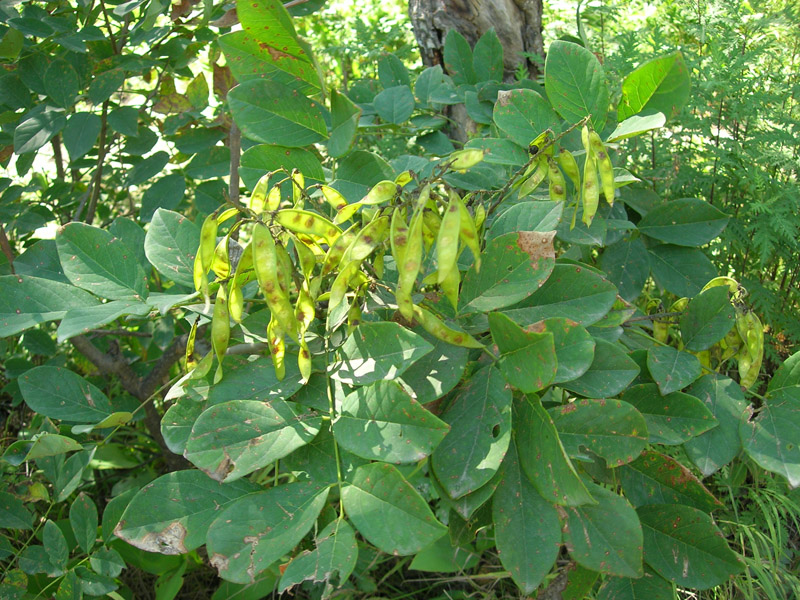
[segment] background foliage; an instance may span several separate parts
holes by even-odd
[[[574,598],[789,597],[800,592],[797,575],[800,396],[796,353],[797,161],[794,130],[796,36],[791,10],[767,5],[588,5],[568,20],[572,8],[551,4],[544,79],[502,82],[502,48],[490,32],[473,49],[454,32],[446,38],[445,68],[420,68],[401,12],[387,4],[342,16],[346,33],[319,1],[284,9],[268,2],[240,6],[238,14],[225,5],[151,2],[2,5],[0,155],[7,170],[1,184],[0,331],[4,362],[4,492],[0,492],[2,597],[257,598],[289,589],[299,597],[424,597],[547,593]],[[464,105],[471,137],[462,152],[448,136],[448,106]],[[608,152],[614,164],[615,194],[600,195],[598,175],[588,166]],[[599,147],[580,135],[587,120],[599,134]],[[757,314],[769,325],[765,344]]]

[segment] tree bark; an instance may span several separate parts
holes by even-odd
[[[543,0],[409,0],[409,15],[420,50],[423,63],[427,66],[440,65],[444,67],[443,54],[444,40],[449,29],[456,29],[473,46],[486,31],[493,27],[504,49],[504,79],[508,82],[513,81],[518,65],[523,64],[531,77],[538,75],[535,64],[522,55],[523,52],[543,56],[542,25]]]

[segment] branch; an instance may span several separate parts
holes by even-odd
[[[640,321],[668,321],[670,318],[682,316],[685,313],[678,311],[680,312],[668,312],[654,313],[654,314],[631,318],[626,320],[625,323],[628,323]]]
[[[57,175],[58,179],[62,181],[66,179],[66,176],[64,168],[60,135],[57,135],[51,139],[51,144],[53,149]]]
[[[111,335],[119,337],[152,337],[152,333],[137,331],[133,331],[122,329],[113,329],[109,330],[103,329],[90,329],[87,333],[92,335],[93,339],[95,337],[107,336]]]
[[[171,368],[185,353],[188,339],[188,334],[183,334],[175,339],[171,345],[166,349],[148,374],[142,378],[140,385],[140,398],[149,398],[153,393],[162,383],[163,379],[168,375]]]
[[[106,353],[101,351],[84,336],[76,336],[70,339],[74,347],[82,353],[104,376],[113,375],[118,377],[124,389],[141,401],[144,401],[140,394],[140,382],[139,378],[124,358],[120,355],[118,344],[112,342],[111,352]]]
[[[6,234],[2,223],[0,223],[0,248],[6,257],[8,261],[11,273],[14,274],[15,272],[13,265],[13,262],[15,258],[14,253]]]
[[[106,151],[105,147],[106,143],[107,127],[107,116],[109,103],[107,99],[103,104],[101,119],[101,129],[99,139],[97,166],[94,174],[92,191],[89,202],[85,222],[90,225],[94,219],[97,203],[99,199],[101,183]]]
[[[229,192],[229,199],[233,205],[238,207],[241,205],[240,199],[239,169],[241,149],[241,133],[235,122],[231,122],[229,137],[230,161]]]

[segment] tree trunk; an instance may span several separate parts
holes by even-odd
[[[423,62],[426,66],[443,65],[443,51],[445,36],[450,29],[455,29],[464,36],[472,47],[488,29],[494,28],[504,49],[504,79],[508,82],[513,81],[518,65],[523,64],[531,77],[538,75],[535,64],[522,55],[523,52],[543,56],[542,25],[543,0],[409,0],[409,15],[420,50]]]

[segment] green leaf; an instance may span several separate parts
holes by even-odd
[[[45,524],[43,530],[42,540],[51,564],[59,570],[63,572],[66,566],[70,551],[63,533],[56,523],[48,519]]]
[[[475,45],[473,52],[473,65],[476,75],[477,81],[495,81],[499,82],[503,81],[503,73],[504,69],[503,56],[503,47],[498,37],[493,28],[484,33]]]
[[[547,100],[535,91],[525,88],[519,88],[514,90],[500,91],[493,112],[493,120],[497,127],[512,140],[526,150],[531,142],[540,134],[548,129],[559,131],[560,120]]]
[[[214,479],[225,482],[234,481],[287,455],[297,448],[311,441],[320,430],[321,418],[314,414],[296,410],[293,404],[278,399],[267,403],[251,400],[234,400],[209,407],[197,419],[194,425],[184,453],[187,459]]]
[[[658,112],[647,116],[632,116],[619,123],[614,131],[608,137],[607,142],[611,143],[637,136],[649,131],[660,128],[665,124],[666,118],[663,113]]]
[[[333,424],[334,435],[339,445],[360,457],[394,463],[416,462],[428,456],[444,438],[449,430],[448,426],[410,397],[397,383],[390,381],[379,381],[369,386],[359,388],[344,398]]]
[[[372,186],[383,180],[393,180],[395,176],[394,170],[385,160],[376,154],[360,150],[356,150],[347,154],[338,164],[336,171],[336,178],[330,185],[345,196],[349,203],[358,202],[366,195]]]
[[[511,391],[506,387],[505,380],[497,369],[489,365],[477,371],[461,389],[441,417],[452,429],[432,455],[433,471],[449,496],[456,499],[481,487],[492,479],[499,467],[507,450],[511,435]]]
[[[295,31],[291,18],[284,7],[279,3],[267,3],[258,1],[249,3],[238,8],[237,14],[242,25],[243,31],[230,33],[220,37],[219,42],[235,78],[240,82],[263,77],[274,79],[303,91],[313,91],[322,88],[319,76],[312,62],[313,58],[309,47],[300,41]]]
[[[208,106],[208,98],[209,92],[208,83],[203,73],[199,73],[187,86],[186,95],[192,106],[196,109],[201,110]]]
[[[679,297],[692,297],[698,294],[707,282],[717,276],[717,270],[711,262],[702,251],[696,248],[688,248],[666,244],[648,248],[649,258],[653,276],[659,287]]]
[[[194,179],[203,180],[230,176],[230,149],[222,146],[216,146],[197,154],[185,168],[185,173],[187,177]]]
[[[593,362],[588,370],[578,378],[561,384],[564,388],[583,396],[591,398],[609,398],[617,395],[628,386],[639,373],[639,367],[624,351],[619,344],[609,342],[595,337],[595,349]]]
[[[697,379],[702,375],[702,367],[697,357],[687,352],[680,351],[668,346],[653,346],[647,349],[647,369],[658,386],[662,396],[682,389]]]
[[[392,54],[387,54],[378,61],[378,76],[380,84],[384,89],[396,86],[410,86],[410,79],[408,71],[402,60]]]
[[[207,538],[207,547],[211,565],[216,567],[221,578],[237,583],[253,583],[256,575],[294,548],[313,526],[326,502],[329,488],[321,488],[313,483],[291,483],[271,488],[263,492],[247,495],[220,512],[209,528]]]
[[[514,205],[500,214],[492,223],[486,236],[487,242],[504,234],[520,231],[533,231],[544,233],[555,230],[562,216],[564,203],[560,202],[540,201],[525,201]]]
[[[394,322],[374,322],[360,324],[347,339],[339,350],[340,359],[333,363],[329,368],[332,377],[344,383],[364,385],[381,380],[395,379],[408,369],[414,361],[429,353],[433,348],[425,339]]]
[[[18,561],[19,568],[26,573],[30,574],[45,573],[50,577],[57,577],[64,574],[63,569],[58,566],[53,564],[45,548],[39,545],[32,545],[25,548],[20,555]]]
[[[674,53],[645,62],[625,78],[622,85],[622,97],[618,107],[618,119],[622,121],[639,113],[650,115],[660,112],[670,118],[675,117],[688,100],[691,86],[689,75],[680,50]]]
[[[269,357],[260,356],[255,359],[235,356],[228,356],[225,360],[225,376],[222,381],[210,387],[207,397],[210,405],[213,405],[241,398],[257,401],[283,400],[290,397],[302,387],[302,380],[297,365],[296,355],[286,354],[286,372],[283,380],[278,381],[272,361]],[[206,382],[198,382],[198,387],[207,387]]]
[[[41,366],[29,370],[18,379],[20,390],[26,403],[33,411],[49,418],[81,423],[92,423],[99,422],[115,412],[115,408],[102,391],[74,372],[59,367]]]
[[[482,254],[482,267],[478,272],[474,264],[465,276],[459,300],[461,312],[474,312],[489,311],[508,306],[526,298],[542,286],[553,270],[555,259],[553,244],[554,232],[544,232],[520,231],[502,235],[488,242]]]
[[[129,106],[124,106],[119,108],[115,109],[108,113],[107,120],[108,124],[116,131],[121,134],[136,138],[139,134],[139,118],[138,111],[135,107]]]
[[[86,292],[71,285],[48,279],[19,274],[15,275],[0,276],[0,336],[11,336],[38,324],[62,318],[72,308],[97,305],[97,300]]]
[[[434,573],[456,573],[463,572],[477,565],[481,555],[452,543],[450,536],[443,536],[427,547],[417,553],[408,568],[412,570]]]
[[[58,343],[75,336],[87,333],[93,329],[99,328],[110,323],[123,316],[129,315],[144,316],[150,313],[151,307],[147,304],[134,300],[117,300],[98,305],[87,307],[73,308],[66,313],[58,327]]]
[[[288,456],[281,460],[281,469],[295,472],[300,480],[311,480],[323,485],[330,485],[337,484],[339,471],[345,481],[350,481],[356,469],[360,466],[369,462],[349,452],[342,447],[338,447],[338,457],[334,446],[335,441],[328,425],[323,421],[322,431],[309,443],[303,446],[293,452]]]
[[[758,464],[769,471],[777,473],[785,477],[793,489],[800,485],[800,385],[778,389],[771,394],[768,400],[752,420],[741,419],[739,431],[745,452]]]
[[[445,84],[445,77],[442,70],[442,66],[437,64],[426,68],[419,74],[414,85],[414,92],[417,99],[422,106],[429,107],[431,103],[431,96],[437,89]]]
[[[225,133],[218,128],[211,128],[199,127],[194,129],[189,129],[182,132],[172,140],[179,152],[189,155],[199,153],[214,147],[219,142],[225,138]]]
[[[743,566],[734,552],[729,548],[724,536],[709,516],[697,509],[686,506],[668,504],[642,506],[637,510],[644,535],[644,556],[647,563],[661,575],[683,587],[700,590],[709,589],[727,581],[730,576],[742,571]]]
[[[228,103],[233,117],[245,136],[257,142],[278,144],[291,147],[301,147],[324,140],[327,136],[327,130],[320,108],[318,104],[286,86],[273,81],[257,79],[243,82],[229,92]]]
[[[706,350],[725,337],[735,324],[735,312],[728,296],[728,289],[724,286],[718,286],[707,289],[689,302],[686,312],[682,315],[680,321],[681,337],[687,350],[694,351]]]
[[[577,505],[595,502],[578,475],[561,442],[553,421],[538,399],[522,399],[514,403],[514,413],[515,433],[520,462],[524,471],[541,495],[550,502],[561,505]]]
[[[167,210],[176,209],[183,199],[186,191],[186,182],[184,176],[178,173],[173,173],[155,181],[144,193],[142,197],[139,219],[143,222],[147,222],[151,221],[156,211],[160,208]]]
[[[674,445],[680,444],[715,427],[717,423],[713,415],[703,402],[697,398],[681,392],[675,392],[665,396],[661,395],[656,384],[640,384],[629,388],[622,394],[621,399],[631,404],[644,415],[651,443]]]
[[[34,440],[19,440],[9,445],[3,455],[3,459],[13,465],[18,466],[27,460],[33,460],[45,457],[61,455],[84,449],[79,443],[70,437],[49,433],[43,433]]]
[[[649,567],[645,565],[643,578],[613,577],[607,578],[598,592],[597,600],[674,600],[673,585],[656,573]]]
[[[80,81],[77,73],[71,64],[65,60],[61,59],[56,59],[50,63],[45,73],[44,82],[47,93],[57,106],[67,109],[73,107],[80,88]]]
[[[89,560],[93,570],[97,573],[104,576],[113,578],[118,576],[126,567],[126,563],[119,553],[115,549],[111,548],[101,547],[90,556]]]
[[[63,110],[44,105],[39,105],[27,114],[14,131],[14,150],[16,154],[20,155],[36,151],[48,142],[65,127],[67,122]]]
[[[612,307],[617,297],[616,287],[588,267],[571,264],[556,264],[550,276],[538,290],[521,302],[503,311],[512,319],[524,326],[547,318],[556,317],[569,319],[586,327],[599,321]]]
[[[608,280],[617,287],[619,295],[627,301],[632,302],[638,298],[650,274],[650,263],[645,245],[640,237],[627,238],[606,247],[600,258],[600,266],[606,274]]]
[[[377,94],[373,102],[375,110],[380,118],[389,123],[400,124],[404,123],[412,114],[415,106],[413,93],[407,85],[398,85],[384,90]]]
[[[70,506],[69,517],[71,527],[79,546],[84,552],[89,553],[93,547],[98,536],[97,530],[99,521],[97,508],[91,497],[82,492],[75,499]]]
[[[304,176],[307,184],[315,182],[324,182],[326,179],[319,159],[310,151],[300,148],[290,148],[283,146],[260,144],[251,147],[243,153],[241,160],[240,173],[243,183],[252,191],[262,176],[283,167],[290,171],[296,167]]]
[[[624,489],[626,498],[636,507],[651,504],[679,504],[694,507],[708,513],[723,506],[688,469],[673,458],[648,449],[636,460],[619,468],[620,481]]]
[[[63,142],[71,161],[75,161],[83,157],[88,151],[92,149],[97,141],[101,128],[101,120],[99,116],[91,113],[80,112],[70,116],[62,133]]]
[[[353,146],[362,110],[345,95],[335,90],[331,90],[331,130],[328,142],[328,155],[337,158],[344,156]]]
[[[718,209],[705,201],[695,198],[682,198],[661,204],[648,212],[637,225],[640,232],[659,241],[680,246],[695,247],[703,246],[720,235],[727,224],[729,217]]]
[[[566,453],[573,458],[587,460],[592,458],[583,448],[603,458],[613,467],[629,463],[638,457],[647,445],[648,437],[645,419],[634,407],[623,401],[612,399],[605,400],[577,399],[567,404],[553,408],[548,410]]]
[[[161,432],[165,442],[170,451],[176,454],[183,455],[195,421],[207,407],[206,402],[200,402],[190,397],[182,397],[170,406],[165,413],[161,421]]]
[[[213,520],[225,509],[235,501],[259,491],[259,487],[248,481],[231,482],[224,485],[210,479],[198,470],[183,470],[169,473],[158,478],[145,486],[130,500],[114,530],[115,535],[132,545],[145,551],[171,555],[186,553],[202,545],[206,540],[206,534]],[[106,528],[104,514],[104,538]]]
[[[767,389],[769,394],[784,387],[790,387],[800,385],[800,350],[786,359],[778,368],[769,382]]]
[[[159,208],[155,212],[145,238],[144,248],[146,256],[149,261],[161,275],[181,285],[194,289],[193,274],[194,259],[200,242],[200,228],[183,215],[175,212]]]
[[[594,505],[570,506],[562,509],[566,516],[564,527],[564,542],[572,558],[584,567],[601,573],[631,577],[639,577],[643,574],[642,551],[642,529],[636,512],[626,499],[600,486],[589,482],[589,490],[596,501]]]
[[[145,158],[136,164],[128,173],[124,183],[128,186],[137,185],[144,183],[162,172],[169,161],[170,157],[168,153],[164,151],[159,151]]]
[[[5,529],[29,530],[33,528],[33,516],[25,507],[22,501],[9,493],[0,491],[0,528]]]
[[[98,105],[107,100],[122,86],[125,81],[126,77],[124,70],[120,69],[111,69],[97,75],[93,80],[88,89],[88,97],[93,104]]]
[[[369,542],[385,552],[396,555],[415,554],[447,533],[447,528],[436,519],[427,503],[393,465],[385,463],[372,463],[358,468],[351,483],[342,489],[342,500],[345,511],[356,528]]]
[[[62,228],[56,238],[56,242],[62,266],[66,275],[74,285],[102,297],[110,299],[125,299],[144,300],[148,294],[147,277],[132,251],[119,240],[106,231],[89,225],[73,222]]]
[[[507,139],[493,138],[473,138],[465,144],[464,148],[476,148],[484,150],[484,163],[513,166],[518,167],[526,162],[529,156],[524,149],[512,141]],[[548,231],[554,229],[557,221],[550,227],[539,229],[521,224],[518,226],[519,230],[527,230]],[[517,230],[507,230],[497,234],[506,233]],[[562,207],[562,203],[552,203],[555,205]]]
[[[8,28],[5,32],[0,43],[0,58],[13,60],[17,58],[24,45],[24,35],[16,29],[12,29]]]
[[[541,326],[545,332],[552,332],[557,361],[557,368],[553,383],[561,383],[578,378],[588,370],[593,362],[595,346],[595,341],[585,328],[568,319],[556,317],[543,320],[539,323],[528,326],[526,330],[538,331]]]
[[[447,32],[443,49],[444,67],[446,71],[452,78],[455,84],[472,84],[477,83],[477,77],[473,65],[473,56],[469,44],[463,36],[456,29],[452,28]]]
[[[557,362],[552,333],[524,330],[502,313],[490,313],[488,317],[494,343],[498,346],[500,354],[498,366],[508,383],[525,393],[531,393],[541,390],[552,382],[557,370]]]
[[[561,528],[555,508],[540,495],[522,471],[515,445],[511,443],[500,472],[501,478],[492,502],[492,515],[495,528],[495,541],[502,565],[510,572],[513,580],[525,594],[531,594],[542,582],[552,567],[559,552],[561,543]]]
[[[326,526],[316,537],[314,550],[306,550],[292,559],[286,567],[281,578],[278,593],[282,593],[286,590],[307,580],[314,582],[329,582],[341,585],[346,581],[356,565],[358,554],[358,548],[355,536],[355,531],[345,519],[337,519]]]
[[[460,381],[466,368],[469,351],[467,348],[456,346],[435,338],[420,328],[414,328],[416,332],[433,345],[433,350],[413,363],[397,381],[403,386],[404,390],[422,404],[432,402],[445,395],[453,389]]]
[[[739,434],[739,427],[744,418],[743,414],[748,405],[740,386],[730,378],[716,373],[711,373],[699,379],[685,391],[704,402],[718,422],[718,426],[685,442],[684,447],[689,458],[700,470],[704,476],[709,476],[734,459],[741,449],[742,443]]]
[[[444,504],[453,510],[463,519],[468,520],[472,518],[480,508],[484,506],[493,495],[500,480],[500,469],[488,482],[473,492],[466,494],[456,499],[451,498],[445,489],[434,473],[431,473],[430,480],[437,494]]]
[[[600,63],[593,53],[579,45],[561,40],[557,40],[549,45],[545,66],[545,87],[548,98],[559,115],[571,124],[591,115],[591,123],[596,131],[603,131],[606,122],[609,105],[609,93],[603,69]]]

